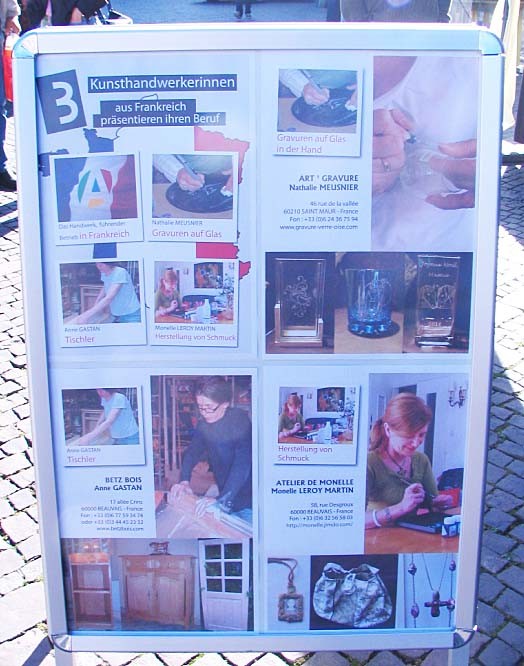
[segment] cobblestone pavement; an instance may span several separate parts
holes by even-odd
[[[482,666],[512,666],[524,663],[524,524],[523,476],[524,469],[524,361],[522,332],[524,328],[524,167],[517,164],[501,168],[501,203],[496,320],[490,431],[481,568],[479,584],[478,631],[471,644],[470,664]],[[16,194],[0,193],[0,531],[0,666],[50,666],[55,663],[53,648],[46,635],[44,595],[34,480],[27,385]],[[199,666],[288,666],[352,666],[360,663],[375,666],[417,665],[437,666],[447,664],[448,652],[444,650],[370,651],[364,652],[281,653],[175,654],[83,653],[74,657],[76,666],[155,666],[183,666],[190,663]],[[13,154],[13,129],[11,120],[8,126],[8,151]]]

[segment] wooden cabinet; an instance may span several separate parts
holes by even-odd
[[[107,553],[96,552],[92,553],[70,553],[69,562],[74,618],[75,626],[79,628],[90,627],[109,627],[113,626],[110,557]]]
[[[195,577],[194,568],[195,557],[180,555],[130,555],[122,557],[125,602],[127,619],[136,619],[153,621],[163,624],[172,624],[183,625],[186,630],[193,624],[194,604],[194,589]]]

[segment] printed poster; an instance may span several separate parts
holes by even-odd
[[[291,49],[285,51],[193,53],[113,53],[110,59],[84,54],[40,56],[36,65],[40,205],[52,434],[48,445],[56,476],[62,560],[69,632],[105,631],[115,636],[195,633],[342,635],[356,631],[449,630],[454,627],[456,582],[459,574],[464,475],[467,471],[471,341],[475,312],[479,57],[475,54],[403,52],[394,55],[324,50],[314,53]],[[369,604],[340,603],[332,589],[358,589]]]

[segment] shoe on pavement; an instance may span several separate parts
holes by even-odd
[[[252,20],[252,14],[250,13],[246,13],[245,16],[246,20]]]
[[[0,190],[13,192],[17,190],[17,182],[10,174],[7,170],[3,170],[5,171],[0,171]]]
[[[237,11],[234,13],[234,17],[237,19],[235,20],[241,20],[242,18],[242,13],[241,13]]]

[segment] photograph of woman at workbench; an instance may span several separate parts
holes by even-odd
[[[138,261],[116,262],[99,262],[60,264],[60,281],[64,324],[72,325],[126,323],[141,323],[140,282]]]
[[[252,400],[251,393],[252,381],[250,375],[221,376],[184,375],[152,377],[153,442],[157,515],[157,536],[171,538],[238,538],[252,535]]]
[[[169,260],[154,262],[154,281],[155,287],[154,308],[155,324],[180,324],[235,325],[235,305],[238,280],[237,267],[239,262],[233,261],[216,260],[202,262]]]
[[[456,549],[459,527],[467,406],[467,379],[465,375],[429,374],[423,375],[371,375],[370,382],[370,414],[372,426],[370,430],[366,480],[366,552],[380,552],[381,547],[389,548],[388,552],[448,552],[449,541],[453,541],[452,548]],[[447,534],[446,526],[451,522],[458,527]],[[388,544],[383,543],[383,532],[387,532]]]
[[[86,388],[64,389],[62,393],[63,419],[66,454],[66,462],[68,466],[88,462],[93,465],[122,464],[144,464],[144,448],[141,442],[139,419],[140,408],[139,399],[139,392],[136,387],[103,387],[101,388]]]
[[[275,464],[302,465],[355,465],[357,457],[357,430],[359,406],[359,392],[357,386],[304,386],[297,385],[279,387],[278,445],[274,448],[274,460]]]

